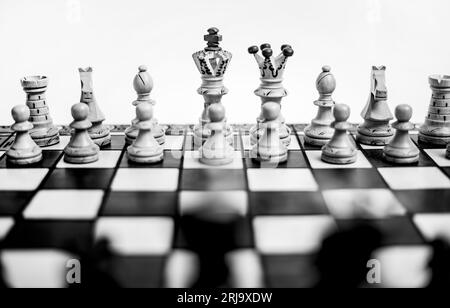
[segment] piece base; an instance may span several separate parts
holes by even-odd
[[[420,142],[432,145],[443,146],[448,145],[446,144],[450,143],[450,136],[434,136],[426,135],[422,133],[420,133],[419,132],[418,139]]]
[[[257,141],[257,140],[261,138],[264,132],[264,128],[263,130],[262,128],[258,130],[257,131],[256,126],[251,129],[250,130],[250,143],[252,146],[256,145]],[[283,144],[287,147],[289,146],[291,141],[290,134],[291,130],[286,126],[287,129],[285,134],[281,134],[281,130],[280,133],[280,139]]]
[[[254,147],[251,152],[251,156],[253,160],[265,165],[266,164],[270,165],[283,163],[287,161],[288,157],[287,151],[282,153],[280,153],[277,155],[267,155],[259,153],[256,147]]]
[[[322,146],[326,144],[330,141],[330,139],[316,138],[315,138],[305,135],[304,138],[305,143],[314,146]]]
[[[35,142],[35,143],[41,147],[45,147],[57,144],[60,142],[59,134],[59,130],[56,126],[52,126],[52,127],[46,129],[44,128],[40,128],[36,130],[32,130],[30,131],[30,135]]]
[[[64,161],[68,163],[75,164],[85,164],[94,162],[98,160],[99,158],[99,156],[97,152],[96,154],[88,156],[80,157],[82,156],[71,156],[67,154],[64,155]]]
[[[14,157],[10,156],[7,154],[7,162],[12,164],[15,165],[29,165],[37,163],[41,161],[43,157],[42,153],[41,152],[35,156],[31,157],[27,157],[23,158]]]
[[[392,138],[393,137],[392,135],[388,136],[368,136],[357,132],[356,137],[356,139],[359,143],[367,145],[380,146],[387,145]]]
[[[154,164],[162,161],[163,159],[163,153],[158,154],[150,156],[144,156],[134,155],[134,154],[127,151],[127,158],[131,161],[135,163],[142,164]]]
[[[338,164],[342,165],[347,164],[351,164],[356,162],[357,158],[356,154],[348,157],[333,157],[326,154],[322,152],[322,153],[321,157],[322,161],[332,164]]]
[[[385,153],[383,153],[383,157],[386,161],[394,164],[398,164],[405,165],[414,164],[418,162],[419,160],[419,155],[414,156],[410,157],[397,157],[389,155]]]
[[[91,136],[92,141],[98,146],[101,147],[107,146],[107,145],[111,144],[111,136],[112,135],[108,134],[106,136],[94,138]]]
[[[207,165],[216,166],[226,165],[232,163],[234,159],[234,157],[232,156],[230,157],[216,158],[212,158],[200,157],[199,160],[202,163]]]

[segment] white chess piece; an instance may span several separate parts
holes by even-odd
[[[206,124],[211,133],[203,145],[199,148],[200,160],[202,163],[215,166],[228,164],[232,162],[234,158],[234,149],[228,142],[224,132],[225,126],[224,120],[225,118],[225,107],[220,103],[214,103],[208,107],[208,115],[210,119],[210,123]]]
[[[332,137],[328,143],[322,147],[322,160],[328,163],[335,164],[350,164],[356,162],[357,154],[356,146],[348,134],[348,130],[352,128],[351,124],[347,122],[350,115],[350,108],[344,104],[336,104],[334,108],[333,113],[335,120],[332,125],[335,131]]]
[[[145,103],[136,105],[136,113],[137,123],[135,123],[135,127],[139,130],[135,141],[127,149],[127,153],[128,159],[136,163],[146,163],[150,164],[159,162],[163,160],[163,148],[157,141],[152,133],[152,131],[155,127],[153,119],[153,108],[151,104]]]
[[[29,131],[33,128],[33,124],[28,121],[30,114],[29,108],[25,105],[17,105],[10,111],[15,122],[12,126],[11,129],[16,132],[14,143],[6,153],[8,162],[19,165],[26,165],[36,163],[42,160],[42,150],[30,136]]]
[[[88,129],[93,126],[88,119],[89,113],[89,109],[87,105],[83,103],[77,103],[72,106],[71,111],[74,120],[69,126],[75,130],[72,133],[71,140],[64,150],[64,161],[69,163],[82,164],[91,163],[97,161],[99,158],[99,147],[93,142],[88,133]]]
[[[281,108],[280,104],[273,102],[267,102],[262,105],[262,115],[265,120],[260,123],[260,129],[264,132],[252,149],[252,157],[258,161],[273,164],[282,163],[287,161],[288,152],[284,142],[280,138],[280,123],[278,120],[280,114]]]

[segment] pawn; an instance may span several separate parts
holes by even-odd
[[[357,152],[355,144],[350,138],[347,132],[353,127],[347,121],[350,115],[350,108],[344,104],[336,104],[333,111],[335,121],[331,124],[334,129],[334,133],[329,142],[322,147],[322,154],[321,159],[327,163],[336,164],[350,164],[356,162],[357,156]]]
[[[281,107],[279,103],[273,102],[265,102],[262,107],[262,114],[265,121],[260,124],[264,134],[258,139],[257,143],[253,146],[251,156],[258,161],[266,163],[282,163],[287,161],[287,149],[283,142],[280,139],[280,122],[277,120],[279,116]]]
[[[234,149],[228,142],[224,133],[225,126],[224,122],[225,116],[225,107],[220,103],[215,103],[210,105],[207,110],[210,121],[207,125],[207,128],[212,132],[205,142],[199,149],[200,157],[200,162],[209,165],[216,166],[230,164],[234,158]]]
[[[30,136],[29,131],[33,128],[33,124],[28,121],[30,114],[29,108],[25,105],[17,105],[10,111],[15,122],[12,126],[12,130],[16,132],[14,143],[6,153],[8,162],[18,165],[26,165],[36,163],[42,160],[42,151],[41,149]]]
[[[94,143],[88,133],[88,129],[92,127],[92,123],[88,120],[89,112],[89,107],[83,103],[77,103],[72,106],[71,111],[74,121],[69,125],[73,130],[70,141],[64,150],[64,161],[68,163],[79,164],[83,164],[95,162],[99,159],[99,146]]]
[[[137,122],[135,125],[138,130],[138,134],[135,141],[127,149],[127,155],[129,160],[136,163],[147,164],[156,163],[163,160],[163,149],[153,135],[152,130],[155,128],[153,118],[153,108],[151,104],[144,103],[136,106],[136,116]]]
[[[410,164],[418,162],[420,150],[413,143],[409,135],[410,130],[414,129],[414,125],[410,121],[412,114],[412,107],[406,104],[401,104],[396,107],[395,114],[397,121],[392,124],[392,127],[396,129],[395,135],[389,143],[384,147],[383,156],[386,161],[397,164]]]

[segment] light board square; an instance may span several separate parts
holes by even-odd
[[[310,170],[305,168],[300,168],[296,169],[248,169],[247,173],[250,191],[317,191],[318,186]]]
[[[34,190],[37,188],[48,172],[48,169],[43,168],[25,169],[27,168],[11,169],[6,168],[4,169],[0,169],[0,190],[4,190],[29,191]]]
[[[437,167],[395,167],[391,168],[378,168],[378,171],[390,187],[397,190],[426,189],[438,189],[442,188],[446,189],[450,188],[450,181]]]
[[[118,169],[112,184],[112,190],[119,191],[173,191],[177,190],[178,182],[179,170],[174,168],[154,168],[144,169],[132,168],[134,169],[126,168]]]

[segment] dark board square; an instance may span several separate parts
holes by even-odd
[[[81,169],[71,168],[65,169],[54,169],[45,182],[43,187],[47,189],[107,189],[114,173],[114,169],[93,169],[85,168]]]
[[[318,281],[318,277],[314,265],[315,259],[315,255],[294,255],[266,255],[262,256],[262,262],[265,275],[265,280],[268,288],[307,288],[314,287]]]
[[[122,157],[121,163],[120,164],[120,168],[180,168],[183,152],[176,150],[168,150],[164,152],[163,161],[157,163],[151,164],[141,164],[133,162],[129,160],[126,153]]]
[[[8,248],[62,248],[71,247],[76,244],[82,247],[91,247],[93,240],[92,236],[93,224],[92,222],[80,221],[65,221],[21,220],[16,223],[7,236],[4,241],[4,246]]]
[[[351,168],[349,169],[312,169],[315,178],[321,189],[329,189],[352,188],[386,188],[386,184],[375,168],[365,168],[355,169]]]
[[[20,165],[11,164],[11,163],[7,161],[7,159],[6,155],[3,156],[0,161],[0,168],[51,168],[56,165],[56,163],[63,154],[63,151],[43,150],[42,153],[43,157],[41,161],[34,164],[24,166]]]
[[[30,200],[34,192],[26,191],[0,191],[0,216],[13,216],[21,213],[24,208]]]
[[[100,216],[163,216],[167,215],[171,216],[175,215],[177,208],[177,202],[178,198],[176,193],[172,192],[112,192],[107,196],[105,204],[100,211]]]
[[[321,193],[319,192],[252,192],[250,195],[250,210],[253,216],[260,215],[297,215],[320,214],[328,214],[328,211]]]
[[[245,248],[253,248],[254,246],[252,227],[251,220],[247,217],[242,217],[236,221],[234,225],[232,237],[232,247],[227,247],[231,250]],[[180,221],[184,218],[179,217],[176,224],[177,225],[176,229],[174,245],[175,248],[186,249],[191,249],[189,245],[183,230],[180,226]],[[202,241],[206,239],[217,240],[214,235],[205,233],[205,237],[197,240]]]
[[[290,150],[292,151],[288,151],[288,158],[286,162],[278,164],[271,164],[262,162],[262,163],[254,159],[254,158],[250,151],[245,151],[244,155],[247,168],[308,168],[308,163],[303,155],[302,151]]]
[[[183,190],[245,190],[246,188],[245,175],[243,170],[208,169],[182,169],[181,188]]]
[[[450,177],[450,167],[445,167],[447,168],[442,168],[445,174]]]
[[[352,227],[358,224],[367,224],[373,226],[381,232],[382,236],[382,245],[419,245],[425,242],[409,217],[390,217],[392,218],[367,220],[359,219],[351,219],[347,220],[341,219],[336,220],[338,227],[344,230]]]
[[[398,199],[410,213],[445,213],[450,212],[450,190],[438,189],[434,189],[430,190],[413,190],[395,191],[395,194]]]
[[[363,149],[365,155],[369,162],[376,167],[397,167],[400,165],[387,162],[383,157],[383,149]],[[419,160],[417,163],[411,164],[408,166],[418,166],[420,167],[435,166],[434,162],[423,152],[421,151],[419,155]]]
[[[102,147],[102,150],[122,150],[125,146],[125,136],[123,135],[112,135],[111,138],[111,142],[109,145]]]
[[[163,287],[163,275],[166,256],[114,256],[111,265],[111,275],[121,288],[158,288]]]

